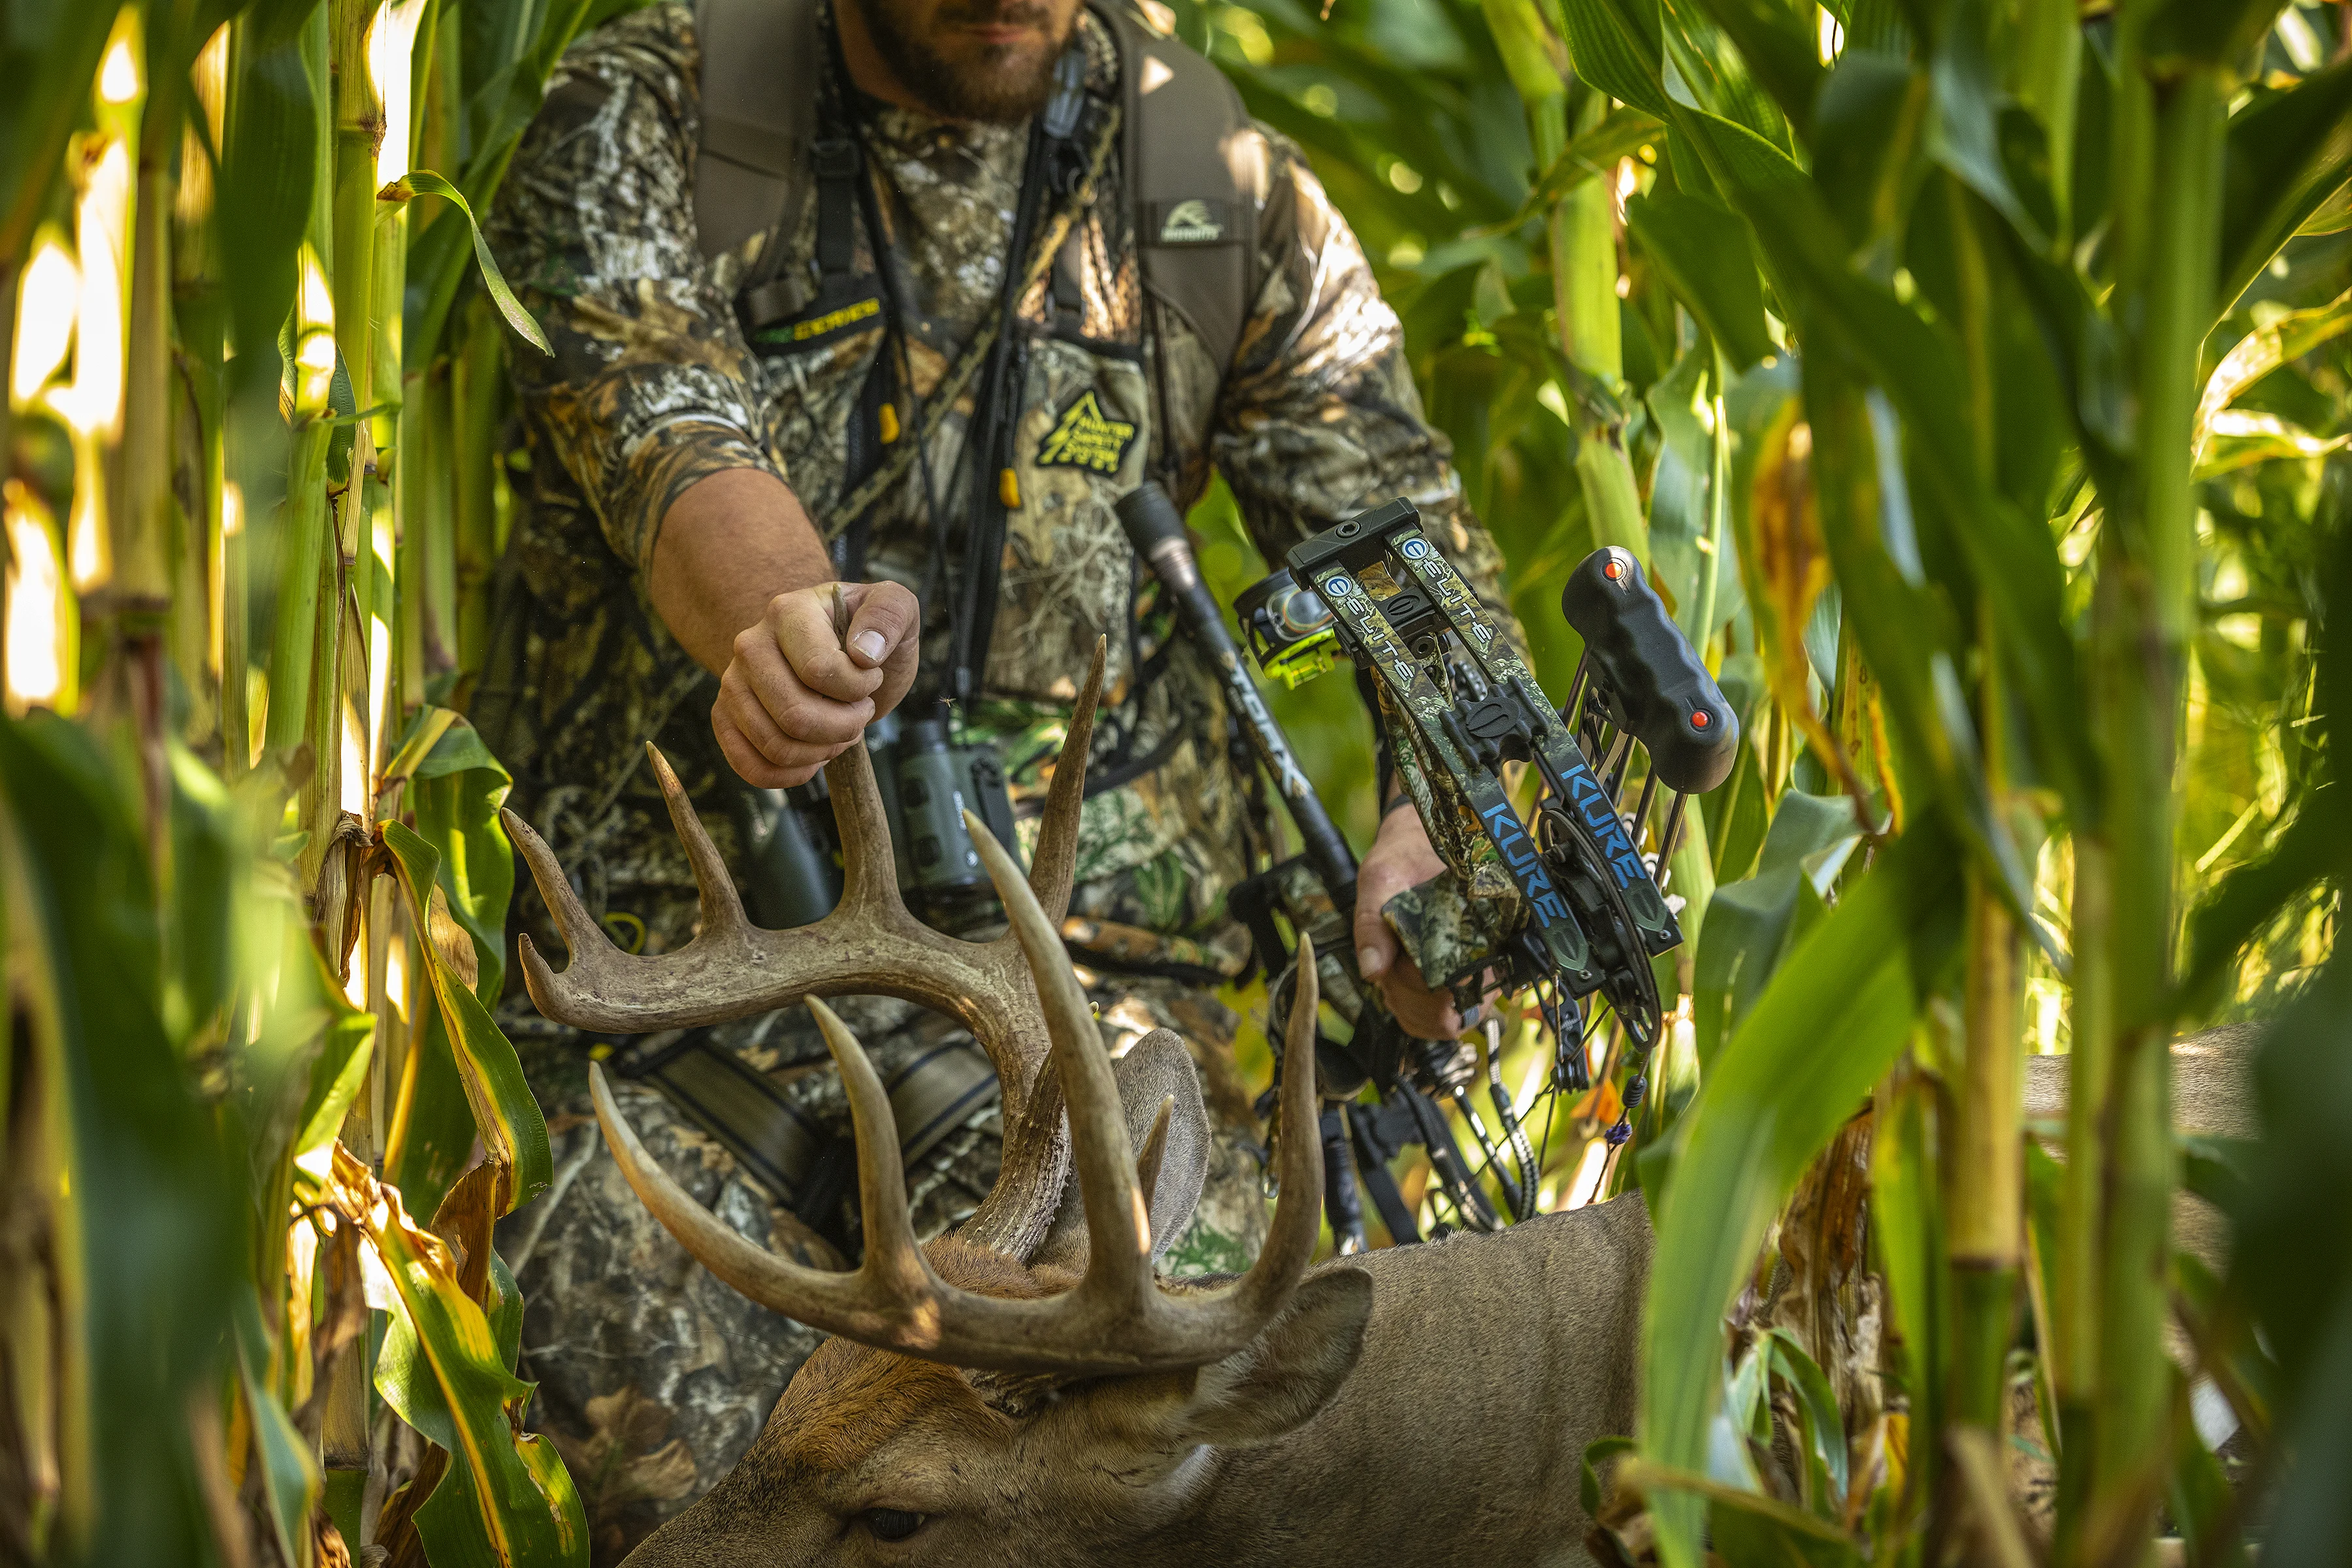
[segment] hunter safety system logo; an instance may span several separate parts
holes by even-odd
[[[1036,467],[1071,467],[1106,475],[1117,473],[1137,433],[1135,424],[1108,418],[1101,409],[1096,392],[1089,388],[1074,399],[1060,416],[1054,428],[1040,442],[1035,459]]]

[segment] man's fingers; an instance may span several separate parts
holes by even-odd
[[[804,782],[816,772],[814,766],[797,769],[781,767],[771,762],[743,736],[730,715],[715,708],[712,720],[715,737],[728,763],[747,783],[760,788],[789,788]]]
[[[722,700],[729,696],[731,683],[738,685],[742,695],[763,710],[787,739],[807,744],[837,746],[856,739],[874,716],[874,702],[863,692],[844,700],[810,689],[785,651],[780,649],[763,627],[752,627],[736,638],[736,657],[721,679]],[[856,672],[860,680],[871,683],[875,678],[865,672]],[[845,666],[845,658],[835,648],[835,658]]]
[[[1378,979],[1395,962],[1399,952],[1398,939],[1381,914],[1385,902],[1410,884],[1405,871],[1396,864],[1394,856],[1381,854],[1376,850],[1360,868],[1353,934],[1358,949],[1359,970],[1366,978]]]
[[[835,584],[781,595],[771,603],[764,627],[800,685],[814,694],[838,703],[855,703],[870,697],[883,682],[880,670],[859,664],[845,647],[835,620]],[[852,589],[844,585],[838,589],[845,603]],[[742,637],[736,644],[739,659],[745,653]],[[860,631],[853,620],[850,636],[855,638]]]
[[[1410,956],[1402,956],[1380,982],[1380,990],[1391,1011],[1408,1034],[1419,1038],[1444,1040],[1458,1037],[1465,1026],[1449,995],[1440,995],[1430,991]]]
[[[793,767],[829,761],[845,746],[845,742],[804,740],[785,731],[747,689],[722,678],[720,700],[714,706],[714,716],[725,711],[741,738],[773,765]]]

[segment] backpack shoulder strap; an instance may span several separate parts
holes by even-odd
[[[823,53],[817,25],[817,0],[694,0],[700,61],[701,133],[694,177],[694,196],[700,247],[706,260],[724,253],[783,220],[789,225],[808,195]]]
[[[1150,29],[1129,6],[1115,0],[1098,12],[1118,42],[1125,103],[1125,154],[1145,284],[1150,294],[1181,316],[1203,341],[1221,366],[1230,366],[1257,291],[1257,224],[1269,183],[1267,148],[1233,85],[1214,65],[1184,44]]]

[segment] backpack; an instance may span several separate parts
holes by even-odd
[[[1112,37],[1119,58],[1122,150],[1146,292],[1189,324],[1221,365],[1230,365],[1257,290],[1256,226],[1267,188],[1267,151],[1232,83],[1208,60],[1176,39],[1161,36],[1122,5],[1089,6]],[[818,30],[818,0],[695,0],[701,63],[702,129],[695,174],[695,207],[704,257],[717,257],[768,228],[791,233],[814,189],[815,121],[824,53]]]

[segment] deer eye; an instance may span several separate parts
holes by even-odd
[[[919,1531],[926,1521],[926,1515],[910,1510],[879,1508],[866,1510],[860,1516],[869,1531],[877,1540],[894,1542],[907,1539]]]

